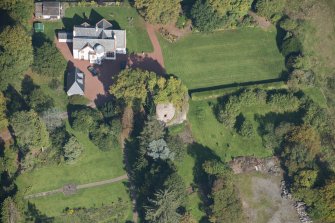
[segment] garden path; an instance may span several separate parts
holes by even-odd
[[[83,189],[91,188],[114,183],[124,180],[129,178],[128,177],[126,174],[115,178],[114,178],[106,180],[98,181],[90,183],[78,185],[76,185],[76,190]],[[27,195],[23,198],[28,199],[40,197],[46,196],[62,192],[64,187],[50,191],[42,192],[30,195]]]

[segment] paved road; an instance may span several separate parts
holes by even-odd
[[[114,183],[124,180],[129,178],[128,177],[127,175],[123,175],[118,177],[106,180],[94,182],[92,183],[77,185],[76,188],[77,190],[91,188]],[[63,188],[59,188],[59,189],[52,190],[50,191],[42,192],[30,195],[27,195],[23,198],[28,199],[40,197],[47,196],[54,194],[63,192]]]

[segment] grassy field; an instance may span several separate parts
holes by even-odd
[[[272,151],[266,150],[263,146],[261,137],[257,134],[250,138],[242,137],[233,130],[226,128],[223,124],[218,122],[213,112],[213,106],[216,102],[216,100],[204,100],[202,101],[191,101],[189,115],[188,117],[190,122],[193,135],[197,143],[214,151],[217,156],[218,156],[223,160],[229,161],[232,157],[241,156],[254,155],[260,157],[264,157],[272,155]],[[243,115],[248,119],[251,120],[256,131],[259,125],[254,119],[255,114],[266,114],[269,110],[265,106],[259,107],[249,108],[242,111]]]
[[[39,210],[48,216],[59,216],[63,211],[67,207],[73,208],[74,207],[99,207],[103,205],[107,205],[117,201],[119,197],[120,198],[127,202],[128,206],[127,219],[120,219],[123,223],[128,219],[131,219],[132,213],[132,205],[124,186],[122,181],[114,184],[102,186],[94,188],[79,190],[76,194],[69,196],[65,196],[62,194],[53,195],[48,197],[43,197],[30,200],[30,202],[34,203]]]
[[[276,31],[266,32],[256,28],[247,28],[247,29],[210,33],[212,34],[202,34],[198,33],[192,34],[182,39],[176,43],[170,43],[160,38],[160,42],[163,50],[165,66],[168,73],[176,75],[182,79],[189,89],[193,89],[224,85],[228,84],[273,79],[278,78],[284,69],[284,59],[277,49],[276,40]]]
[[[86,135],[73,131],[67,123],[67,130],[75,135],[84,147],[84,152],[76,163],[71,165],[64,164],[47,166],[33,171],[24,173],[18,177],[17,184],[20,189],[25,195],[56,189],[61,187],[66,184],[73,183],[80,184],[98,181],[117,177],[125,174],[122,161],[122,152],[120,148],[113,148],[113,150],[106,152],[102,152],[90,141]],[[88,189],[73,196],[66,197],[62,195],[58,195],[37,199],[32,199],[31,202],[36,204],[38,209],[43,213],[50,214],[54,216],[61,213],[60,211],[67,207],[74,205],[88,207],[103,203],[109,203],[120,197],[125,200],[130,202],[125,186],[118,183],[112,185],[99,187],[94,189]]]
[[[129,52],[151,52],[153,48],[145,28],[143,19],[139,16],[135,9],[128,4],[126,2],[124,6],[116,7],[118,6],[96,7],[70,7],[66,9],[64,18],[62,18],[62,21],[52,22],[44,22],[45,26],[45,33],[49,39],[53,40],[55,37],[55,30],[65,28],[71,31],[74,25],[79,25],[86,21],[93,25],[97,22],[104,18],[111,22],[115,29],[125,29],[127,32],[127,47]],[[128,18],[133,18],[133,22],[128,22]]]

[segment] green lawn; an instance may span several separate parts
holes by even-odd
[[[235,131],[225,127],[222,123],[218,122],[213,112],[213,106],[216,102],[216,100],[205,100],[201,101],[191,101],[189,114],[188,116],[191,126],[192,133],[196,141],[204,147],[214,151],[216,155],[220,157],[222,160],[229,161],[232,157],[254,155],[260,157],[272,156],[272,151],[266,150],[263,146],[261,137],[257,134],[250,138],[243,137],[236,133]],[[252,121],[255,130],[256,132],[259,125],[254,119],[255,114],[266,114],[270,110],[265,106],[259,107],[247,108],[242,110],[243,115],[248,119]]]
[[[163,50],[165,66],[168,73],[176,75],[182,79],[189,89],[203,88],[228,84],[271,79],[278,78],[284,67],[284,59],[277,49],[276,40],[276,31],[266,32],[256,28],[244,28],[246,29],[237,30],[216,32],[209,34],[194,33],[182,39],[175,43],[170,43],[160,38],[160,42]]]
[[[127,202],[128,206],[127,219],[121,219],[119,221],[124,222],[128,219],[131,219],[132,213],[132,205],[130,199],[127,197],[129,196],[122,182],[119,182],[114,184],[101,186],[94,188],[80,190],[75,194],[70,196],[66,196],[62,194],[58,194],[47,197],[43,197],[30,200],[30,202],[34,203],[40,211],[48,216],[59,216],[63,211],[67,207],[71,208],[78,207],[87,207],[85,208],[94,207],[99,207],[104,204],[105,205],[111,204],[116,201],[120,198]]]
[[[79,25],[86,21],[93,25],[97,22],[104,18],[111,22],[114,25],[115,29],[125,29],[127,32],[127,47],[129,52],[151,52],[153,49],[152,45],[145,28],[143,19],[139,16],[136,10],[127,3],[125,3],[124,6],[88,7],[69,7],[65,12],[65,16],[62,21],[54,22],[44,22],[45,26],[45,33],[49,39],[53,40],[55,36],[55,30],[65,28],[72,31],[73,25]],[[133,18],[133,21],[130,23],[128,22],[128,18]]]
[[[108,179],[120,176],[125,174],[122,161],[122,152],[120,148],[113,148],[113,150],[106,152],[101,151],[89,140],[87,135],[73,131],[67,122],[67,127],[68,131],[75,135],[84,147],[84,152],[76,163],[71,165],[65,164],[46,166],[20,175],[17,180],[17,184],[21,192],[25,195],[56,189],[61,187],[66,184],[72,183],[81,184]],[[60,211],[67,207],[78,205],[88,207],[103,203],[108,203],[114,201],[119,197],[130,202],[129,197],[126,191],[126,187],[118,183],[114,185],[104,186],[98,188],[85,190],[73,196],[64,197],[63,195],[58,195],[37,199],[31,199],[31,202],[36,204],[38,209],[42,211],[42,213],[54,215],[61,214]]]

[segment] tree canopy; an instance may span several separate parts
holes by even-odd
[[[74,163],[76,159],[80,156],[83,151],[83,147],[82,146],[76,138],[77,137],[72,136],[66,144],[65,143],[64,150],[64,154],[65,162],[70,163]]]
[[[58,50],[54,45],[53,43],[46,42],[40,47],[39,47],[35,50],[34,57],[33,70],[39,74],[51,77],[59,77],[63,75],[66,68],[66,61]]]
[[[155,73],[147,71],[143,71],[139,69],[134,70],[130,69],[126,69],[120,73],[115,82],[110,88],[110,93],[114,95],[117,99],[124,100],[126,104],[131,105],[137,102],[144,104],[149,96],[153,97],[155,103],[172,103],[178,108],[180,108],[184,102],[187,91],[187,88],[183,85],[181,81],[173,77],[166,79],[163,77],[158,77]]]
[[[7,127],[8,125],[8,121],[6,115],[6,99],[2,93],[0,91],[0,130]]]
[[[11,83],[15,80],[23,78],[23,73],[29,68],[33,61],[33,52],[30,35],[27,33],[23,27],[19,25],[16,25],[12,27],[7,26],[0,34],[0,40],[1,38],[0,47],[0,89],[5,90],[10,82]]]
[[[156,23],[163,24],[172,23],[176,22],[178,17],[181,10],[180,0],[166,0],[162,1],[152,0],[135,0],[135,6],[138,10],[139,12],[145,19],[151,23],[156,24]]]
[[[11,124],[15,133],[16,139],[18,145],[24,148],[34,149],[38,149],[45,148],[49,146],[49,134],[46,127],[45,123],[40,119],[36,112],[32,111],[22,111],[14,114],[11,120]]]

